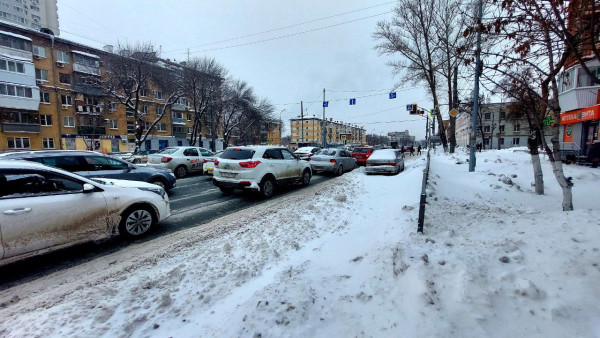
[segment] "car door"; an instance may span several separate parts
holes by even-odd
[[[144,180],[138,172],[131,170],[130,164],[124,161],[117,160],[117,159],[105,156],[97,156],[92,155],[88,156],[83,156],[88,165],[89,170],[86,176],[91,177],[99,177],[116,179],[137,180]]]
[[[280,149],[276,148],[272,148],[270,149],[266,149],[263,155],[262,163],[263,160],[268,167],[269,167],[269,171],[275,175],[278,180],[286,179],[286,164],[284,160],[283,161],[283,156]]]
[[[0,230],[4,252],[4,259],[87,239],[97,239],[110,235],[107,220],[107,204],[103,194],[99,191],[83,193],[83,182],[71,177],[48,171],[27,169],[1,169],[0,174],[0,182],[3,182],[0,194]]]
[[[285,177],[288,178],[301,178],[303,168],[302,163],[298,160],[296,156],[286,149],[281,149],[282,154],[286,169],[285,172],[286,172]]]
[[[203,162],[199,151],[200,148],[196,147],[190,147],[183,149],[182,155],[184,156],[184,157],[189,170],[194,171],[201,171],[202,169]]]

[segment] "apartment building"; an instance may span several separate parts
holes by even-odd
[[[0,0],[0,20],[32,29],[36,31],[43,30],[56,36],[60,35],[58,13],[57,0]]]
[[[290,120],[291,136],[290,144],[297,147],[300,144],[322,144],[323,140],[323,119],[315,116],[310,117],[300,117]],[[346,124],[341,121],[335,121],[331,118],[325,121],[326,143],[330,145],[345,144],[343,143],[354,144],[366,144],[366,134],[365,129],[356,125]]]
[[[132,150],[135,144],[133,111],[126,110],[125,106],[106,96],[101,85],[106,74],[102,65],[102,59],[112,53],[111,49],[100,50],[59,38],[52,35],[0,22],[0,151],[30,149],[34,150],[47,149],[88,149],[107,153]],[[181,98],[152,130],[141,149],[161,149],[165,147],[187,145],[193,126],[193,112],[187,99]],[[144,126],[147,130],[151,122],[155,120],[166,98],[161,89],[151,84],[142,90],[142,111],[148,115]],[[207,129],[208,124],[204,120],[200,145],[208,148],[213,144]],[[223,140],[218,136],[216,149],[223,149]],[[179,67],[171,63],[168,67]]]

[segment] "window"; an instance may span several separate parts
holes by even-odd
[[[183,113],[178,111],[174,111],[173,113],[173,117],[179,119],[183,119]]]
[[[70,60],[69,57],[68,53],[63,51],[57,51],[57,62],[64,63],[69,63]]]
[[[65,95],[61,95],[61,101],[62,105],[67,106],[73,105],[72,104],[72,100],[71,96]]]
[[[45,126],[52,126],[52,115],[40,115],[40,125]]]
[[[131,107],[126,107],[126,116],[130,117],[134,117],[134,109],[130,108]]]
[[[157,131],[161,131],[166,132],[167,130],[167,124],[165,123],[159,123],[157,124],[156,125],[156,129]]]
[[[141,108],[141,112],[144,114],[148,114],[148,107],[147,105],[143,105]]]
[[[4,84],[0,83],[0,95],[3,95],[14,96],[32,98],[33,96],[33,92],[31,88],[17,85],[8,84]]]
[[[153,94],[156,99],[162,100],[164,99],[163,94],[161,91],[153,91]]]
[[[145,122],[141,122],[144,132],[145,131],[149,130],[150,124],[151,123],[147,122],[143,121]]]
[[[0,45],[3,46],[10,48],[31,52],[32,48],[31,46],[31,42],[27,40],[24,40],[20,38],[0,33]],[[19,18],[22,19],[24,22],[24,18]]]
[[[504,145],[504,138],[500,138],[499,143],[500,145]]]
[[[515,132],[519,132],[520,130],[520,126],[519,124],[515,124],[513,127],[513,131]]]
[[[502,134],[505,130],[505,125],[500,125],[499,128],[499,130]]]
[[[267,149],[263,155],[263,158],[266,159],[282,159],[284,158],[282,154],[280,149]]]
[[[25,73],[24,64],[19,62],[12,61],[0,59],[0,70],[12,72],[17,73]]]
[[[117,103],[115,102],[110,102],[108,103],[109,107],[109,112],[113,112],[117,110]]]
[[[65,116],[64,118],[63,116],[64,126],[65,127],[73,127],[75,126],[74,121],[74,117]]]
[[[37,21],[41,21],[41,17],[39,15],[31,14],[32,19],[36,21],[37,23]],[[31,6],[32,8],[35,6]],[[39,12],[39,7],[38,10]]]
[[[36,76],[36,80],[47,81],[48,81],[48,72],[47,70],[39,69],[36,68],[35,70]]]
[[[11,149],[29,149],[30,147],[30,141],[29,137],[9,137],[7,138],[8,142],[8,148]]]
[[[188,148],[184,150],[183,153],[184,156],[199,156],[198,150],[195,148]]]
[[[506,119],[506,112],[500,112],[500,119]]]
[[[53,138],[43,138],[43,148],[46,149],[55,149],[54,140]]]
[[[134,134],[135,132],[135,126],[134,121],[127,121],[127,133],[130,134]]]
[[[183,126],[173,126],[173,133],[185,133],[185,130]]]
[[[296,157],[290,152],[286,149],[282,149],[281,152],[284,158],[284,159],[288,160],[292,159],[296,159]]]
[[[145,88],[141,88],[140,91],[140,96],[145,97],[147,96],[147,89]]]
[[[487,125],[485,126],[484,127],[484,132],[489,133],[490,131],[490,127],[491,126]]]
[[[188,132],[186,133],[191,134],[192,134],[193,128],[192,127],[188,127]]]
[[[123,170],[129,168],[128,164],[109,157],[97,156],[85,156],[85,160],[86,160],[89,166],[89,170],[93,171],[112,170]]]
[[[38,6],[30,5],[30,9],[34,11],[39,12],[40,10],[40,8]],[[35,15],[32,14],[32,18],[34,19],[41,20],[41,18],[39,16]]]
[[[109,120],[109,128],[112,129],[118,129],[118,120]]]
[[[514,145],[519,145],[520,143],[520,139],[518,138],[513,138],[512,143]]]
[[[50,103],[50,97],[49,93],[45,92],[40,92],[40,102],[43,103]]]
[[[192,114],[186,114],[187,120],[187,121],[191,121],[191,118]]]
[[[69,74],[61,73],[59,73],[59,81],[61,84],[65,84],[70,85],[71,83],[71,79]]]

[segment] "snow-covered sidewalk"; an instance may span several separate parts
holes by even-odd
[[[468,173],[467,154],[433,154],[424,234],[416,234],[420,187],[425,157],[407,158],[406,171],[396,176],[366,176],[361,168],[343,176],[200,226],[156,239],[16,287],[0,292],[0,336],[131,336],[216,337],[261,336],[265,337],[336,336],[412,337],[451,336],[461,337],[504,336],[587,337],[600,336],[600,251],[600,224],[596,197],[600,187],[600,171],[572,165],[564,168],[576,184],[573,191],[576,212],[560,211],[561,193],[545,161],[546,196],[535,196],[530,185],[533,175],[528,154],[523,149],[479,152],[476,173]]]

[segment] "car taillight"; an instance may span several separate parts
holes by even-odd
[[[310,153],[306,155],[308,156],[306,157],[310,157],[314,154]]]
[[[219,164],[219,160],[215,160],[214,163],[215,167],[216,166]]]
[[[240,167],[245,168],[254,168],[262,162],[259,161],[248,161],[244,162],[241,162],[239,163]]]
[[[173,158],[171,157],[162,157],[161,160],[162,163],[166,163],[170,162]]]
[[[336,160],[335,159],[331,159],[330,161],[332,164],[336,164]]]
[[[392,166],[396,166],[396,163],[387,163],[386,165]]]
[[[203,163],[207,163],[209,161],[205,159],[204,158]]]

